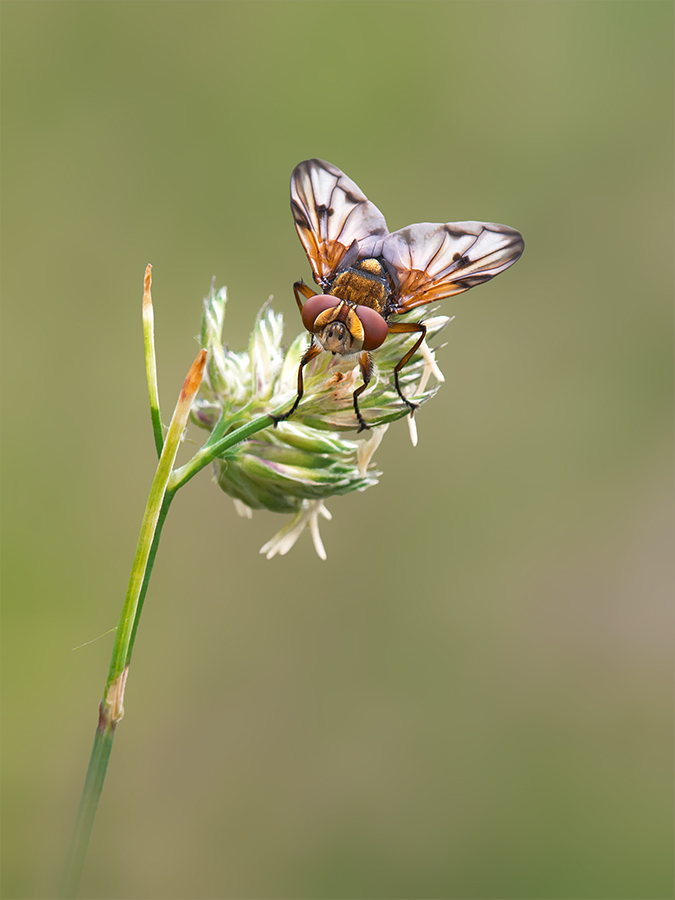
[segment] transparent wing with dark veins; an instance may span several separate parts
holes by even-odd
[[[382,245],[382,255],[397,271],[399,283],[395,304],[387,310],[388,314],[401,313],[467,290],[490,279],[515,263],[523,252],[525,242],[518,231],[500,224],[467,221],[442,224],[423,223],[412,225],[387,236]]]
[[[366,197],[356,184],[339,169],[327,162],[315,158],[300,163],[294,170],[291,177],[291,206],[298,234],[308,256],[316,281],[324,286],[328,283],[351,247],[355,257],[357,250],[353,242],[370,244],[383,238],[388,233],[383,215]]]

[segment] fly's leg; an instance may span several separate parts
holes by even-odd
[[[372,376],[373,368],[371,356],[369,352],[361,352],[359,355],[359,362],[363,383],[353,394],[353,403],[356,416],[360,426],[358,431],[368,430],[370,427],[363,418],[358,405],[358,397],[367,388]]]
[[[394,373],[395,387],[398,394],[410,410],[412,415],[419,405],[412,402],[405,397],[402,392],[400,387],[398,374],[401,370],[409,361],[421,345],[424,340],[427,330],[425,325],[421,323],[395,323],[389,325],[388,333],[420,333],[420,336],[413,346],[402,358],[397,364],[394,369]]]
[[[303,369],[308,363],[323,351],[322,347],[317,341],[313,340],[311,344],[302,357],[298,370],[298,379],[297,377],[298,392],[292,407],[285,413],[279,416],[271,416],[275,427],[278,423],[287,419],[295,412],[302,398],[304,392]]]
[[[300,299],[299,293],[303,294],[306,299],[310,299],[311,297],[316,296],[316,292],[312,291],[303,281],[294,282],[293,288],[295,299],[301,314],[303,309],[303,304]]]
[[[320,345],[313,339],[308,349],[302,357],[298,371],[298,392],[295,400],[291,408],[284,414],[280,416],[271,416],[274,422],[274,426],[290,417],[296,410],[300,402],[304,392],[303,374],[302,371],[305,365],[318,355],[322,349]],[[307,300],[316,294],[306,285],[302,281],[294,282],[293,289],[296,302],[301,313],[302,313],[303,305],[299,295],[302,294]]]

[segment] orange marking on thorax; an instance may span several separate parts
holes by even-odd
[[[383,310],[390,292],[384,279],[378,274],[368,274],[350,268],[338,275],[331,284],[330,293],[350,303],[370,307],[379,313]]]

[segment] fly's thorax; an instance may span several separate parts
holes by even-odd
[[[354,305],[368,307],[383,315],[393,291],[390,277],[382,262],[376,258],[368,258],[358,261],[352,266],[337,274],[331,283],[329,293]]]

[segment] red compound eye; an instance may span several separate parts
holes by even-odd
[[[356,314],[362,323],[364,331],[364,339],[363,350],[368,351],[376,349],[382,345],[388,333],[388,325],[384,318],[374,310],[369,307],[359,305],[355,309]]]
[[[315,295],[307,300],[302,309],[302,319],[304,327],[311,333],[314,333],[314,323],[320,313],[341,303],[339,298],[329,295]]]

